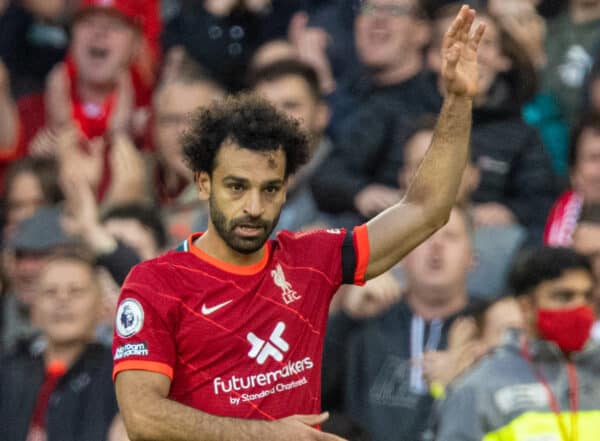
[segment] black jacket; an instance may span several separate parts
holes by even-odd
[[[398,185],[397,175],[402,162],[402,143],[412,127],[412,123],[425,113],[437,114],[441,105],[441,101],[433,74],[421,73],[398,85],[378,88],[370,92],[362,102],[356,101],[357,109],[345,118],[335,138],[335,147],[328,158],[316,172],[311,184],[315,200],[320,210],[330,213],[355,212],[354,197],[369,184],[378,183],[394,187]]]
[[[499,79],[494,85],[485,105],[473,109],[473,125],[471,139],[473,155],[481,172],[481,183],[472,196],[473,202],[498,202],[510,208],[521,224],[531,229],[542,231],[549,210],[557,194],[557,190],[550,160],[536,129],[526,124],[520,114],[520,107],[514,100],[508,87]]]
[[[444,350],[447,346],[447,333],[452,322],[456,316],[449,317],[435,325],[417,318],[418,324],[413,332],[413,313],[405,302],[400,302],[382,315],[368,320],[357,322],[342,313],[331,317],[328,324],[323,362],[322,398],[323,409],[343,411],[368,431],[375,441],[420,441],[429,424],[434,400],[427,391],[415,392],[411,385],[411,344],[418,342],[426,343],[436,341],[431,349]]]
[[[105,441],[109,427],[118,410],[112,382],[112,359],[110,350],[97,344],[90,344],[80,357],[60,380],[56,388],[50,397],[46,414],[47,441]],[[4,358],[0,361],[0,440],[5,441],[25,441],[40,388],[44,382],[45,369],[41,351],[31,350],[32,344]]]
[[[346,119],[338,139],[337,147],[317,172],[312,182],[312,189],[319,208],[325,212],[336,213],[354,210],[354,197],[364,188],[373,182],[396,187],[398,172],[403,164],[403,146],[414,129],[414,123],[421,114],[436,112],[436,92],[431,89],[436,79],[430,74],[421,75],[397,86],[377,90],[360,108]],[[519,223],[527,227],[530,233],[540,237],[547,214],[557,193],[554,176],[549,158],[535,129],[525,123],[520,114],[520,102],[514,95],[514,87],[502,77],[498,77],[489,93],[485,105],[473,108],[472,143],[472,154],[481,171],[481,183],[472,196],[474,202],[496,202],[507,206],[513,211]]]

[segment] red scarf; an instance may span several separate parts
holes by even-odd
[[[116,94],[114,92],[107,96],[101,105],[82,102],[77,89],[77,69],[72,59],[67,57],[66,62],[67,70],[69,79],[72,105],[72,114],[74,121],[76,121],[86,138],[91,139],[96,137],[103,136],[107,129],[108,120],[113,108]]]
[[[575,231],[583,203],[583,198],[571,190],[562,194],[553,206],[547,219],[544,235],[544,244],[551,246],[570,246],[572,243],[573,235]]]

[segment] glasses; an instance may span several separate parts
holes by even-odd
[[[373,16],[371,15],[381,14],[396,17],[401,17],[411,15],[413,15],[415,11],[414,7],[403,5],[395,5],[391,4],[383,5],[376,5],[368,3],[361,3],[358,7],[358,13],[362,15],[366,15]]]

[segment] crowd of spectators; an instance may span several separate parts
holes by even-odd
[[[599,433],[600,323],[579,310],[589,306],[600,312],[600,0],[207,0],[0,0],[0,439],[8,441],[128,440],[118,413],[111,379],[113,316],[119,289],[133,265],[169,250],[208,224],[208,207],[199,198],[192,173],[185,164],[179,141],[195,110],[244,90],[260,94],[281,111],[297,119],[310,140],[310,162],[290,178],[288,197],[276,231],[358,226],[401,200],[430,143],[443,94],[438,85],[442,37],[463,2],[472,5],[487,28],[479,47],[480,91],[474,101],[471,154],[449,222],[392,270],[360,287],[343,286],[333,300],[324,356],[322,405],[333,417],[322,427],[357,440],[396,441],[447,441],[563,439],[578,426]],[[579,345],[556,336],[536,329],[561,306],[579,311],[578,320],[591,326],[590,339]],[[579,419],[567,421],[571,380],[571,368],[579,374]],[[543,409],[550,417],[531,423],[531,413]]]

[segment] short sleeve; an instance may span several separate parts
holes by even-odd
[[[149,261],[135,267],[124,283],[119,300],[115,316],[113,346],[113,382],[120,372],[127,370],[142,370],[164,374],[172,380],[176,349],[175,336],[178,310],[177,309],[178,302],[171,296],[161,290],[161,284],[156,275],[157,271],[151,266]]]
[[[337,229],[317,230],[308,232],[296,233],[283,232],[277,237],[283,247],[289,250],[292,257],[299,264],[317,269],[328,275],[337,288],[340,284],[364,284],[366,271],[369,259],[369,247],[367,227],[363,224],[350,231],[343,229]]]

